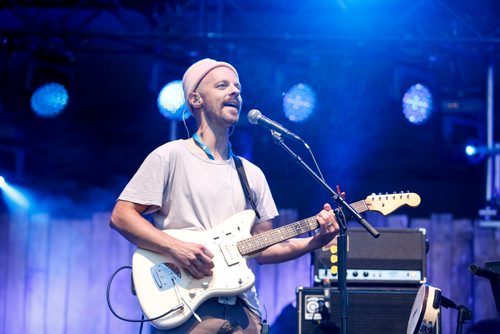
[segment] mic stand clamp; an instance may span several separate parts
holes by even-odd
[[[456,334],[461,334],[463,329],[463,326],[467,321],[472,319],[472,312],[468,308],[463,305],[458,305],[457,328]]]
[[[369,232],[373,237],[377,238],[380,234],[355,210],[336,192],[305,163],[300,156],[295,153],[285,144],[281,134],[275,131],[271,130],[271,134],[276,144],[280,146],[302,167],[318,182],[326,189],[339,208],[340,209],[335,211],[337,221],[339,225],[338,246],[338,289],[340,296],[340,308],[341,330],[341,334],[347,334],[347,323],[348,299],[346,279],[347,275],[347,227],[344,215],[351,216]]]

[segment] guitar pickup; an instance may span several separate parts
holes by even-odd
[[[234,265],[239,263],[239,259],[238,255],[239,253],[237,249],[234,244],[219,244],[219,247],[222,254],[228,266]]]

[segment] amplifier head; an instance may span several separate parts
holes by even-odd
[[[426,256],[428,248],[425,229],[407,229],[379,228],[380,236],[377,240],[363,229],[354,228],[349,230],[347,234],[348,242],[347,267],[347,282],[351,284],[406,284],[419,285],[426,282]],[[314,275],[315,285],[323,285],[327,282],[335,284],[338,276],[330,270],[332,266],[331,259],[331,253],[329,247],[324,247],[314,252]]]

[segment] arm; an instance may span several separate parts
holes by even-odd
[[[125,201],[118,200],[112,212],[111,217],[110,226],[116,230],[128,240],[141,248],[147,249],[155,252],[173,257],[183,267],[195,277],[199,278],[212,275],[213,262],[212,261],[213,254],[205,247],[199,244],[181,241],[164,233],[149,223],[146,219],[142,217],[142,213],[149,207],[147,206]]]
[[[311,237],[305,238],[293,238],[270,247],[261,252],[259,256],[256,259],[259,264],[266,264],[283,262],[297,258],[318,248],[321,247],[329,242],[337,235],[339,228],[330,204],[325,204],[323,209],[316,217],[320,225],[319,233]],[[270,220],[254,225],[252,230],[252,234],[258,234],[272,229],[272,223]]]

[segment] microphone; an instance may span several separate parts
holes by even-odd
[[[480,267],[475,264],[470,264],[468,268],[468,269],[472,274],[490,279],[493,279],[500,278],[500,273],[495,272],[489,269]]]
[[[254,125],[258,124],[266,128],[277,132],[286,137],[297,141],[304,142],[304,140],[278,123],[264,116],[258,109],[253,109],[249,111],[247,116],[249,123],[254,124]]]

